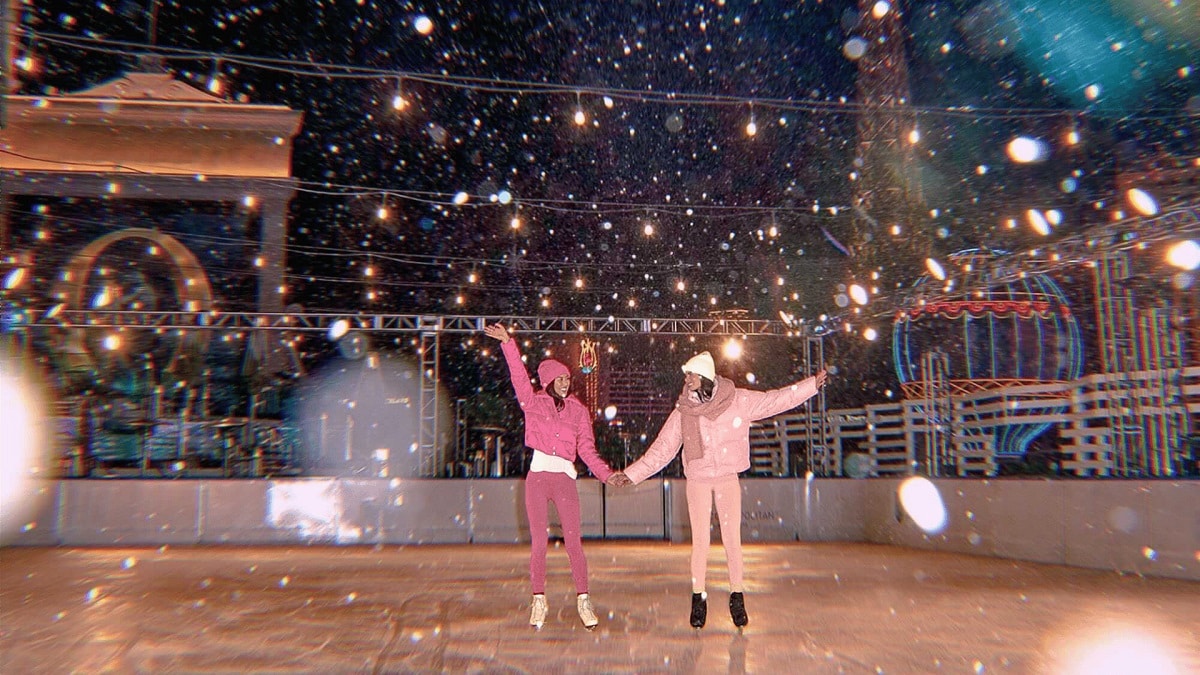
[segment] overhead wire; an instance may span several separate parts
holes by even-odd
[[[30,40],[123,57],[213,61],[303,77],[362,80],[397,79],[442,87],[487,93],[531,95],[560,95],[574,97],[581,94],[636,102],[694,106],[742,107],[750,104],[775,110],[818,113],[857,114],[877,111],[877,107],[851,100],[841,101],[799,100],[790,98],[748,97],[678,91],[634,90],[623,88],[422,72],[398,69],[230,53],[139,42],[38,31],[22,26],[15,31]],[[1096,109],[1039,108],[1035,107],[935,106],[907,105],[897,112],[937,116],[997,119],[1032,119],[1067,115],[1105,117],[1114,116],[1122,120],[1165,120],[1186,119],[1192,116],[1185,110],[1111,113]]]

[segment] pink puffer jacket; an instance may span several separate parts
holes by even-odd
[[[553,399],[544,389],[534,392],[528,372],[522,360],[515,340],[511,339],[500,345],[507,362],[512,383],[525,418],[525,445],[536,450],[572,461],[579,456],[598,479],[605,482],[613,471],[600,457],[596,450],[591,416],[585,406],[574,396],[568,396],[561,411],[557,410]]]
[[[698,417],[703,456],[691,461],[684,459],[685,477],[692,479],[712,479],[740,473],[750,468],[749,426],[751,422],[770,417],[800,405],[817,393],[816,378],[812,377],[775,390],[757,391],[735,388],[735,396],[728,408],[713,420],[703,416]],[[642,457],[625,469],[624,473],[636,484],[657,473],[671,461],[683,445],[680,410],[676,409],[669,416],[659,434]]]

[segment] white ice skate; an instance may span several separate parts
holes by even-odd
[[[578,613],[586,629],[593,630],[598,623],[598,619],[595,613],[589,597],[587,593],[578,595],[577,602]]]
[[[535,594],[532,599],[530,621],[530,625],[539,630],[544,625],[548,611],[548,606],[544,594]]]

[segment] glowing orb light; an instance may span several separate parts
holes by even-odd
[[[1010,141],[1006,148],[1006,152],[1011,160],[1017,163],[1030,163],[1044,160],[1048,154],[1048,147],[1043,141],[1029,137],[1021,136]]]
[[[1159,207],[1156,199],[1148,193],[1138,188],[1132,188],[1126,192],[1127,201],[1141,214],[1145,216],[1151,216],[1156,215],[1159,211]]]
[[[335,341],[335,342],[345,336],[349,330],[349,322],[344,319],[338,319],[331,324],[328,330],[328,337],[330,341]]]
[[[851,37],[843,46],[843,52],[846,57],[851,60],[857,60],[864,56],[868,47],[867,41],[859,37]]]
[[[1193,240],[1185,240],[1174,245],[1168,250],[1167,257],[1167,262],[1176,267],[1189,271],[1193,271],[1200,267],[1200,244]]]
[[[931,276],[940,281],[946,281],[946,274],[942,265],[936,260],[932,258],[927,258],[925,262],[927,270],[928,270]]]
[[[39,503],[48,492],[43,482],[50,456],[43,432],[45,413],[43,398],[36,380],[22,362],[15,358],[0,355],[0,410],[4,411],[4,451],[0,455],[0,545],[6,544],[21,532],[37,525],[29,520],[36,513]]]
[[[1062,640],[1065,644],[1055,645],[1056,660],[1054,672],[1072,675],[1114,675],[1126,673],[1169,675],[1186,672],[1182,666],[1183,656],[1169,639],[1178,636],[1186,643],[1186,637],[1171,634],[1176,632],[1166,627],[1154,627],[1159,629],[1152,633],[1143,626],[1125,625],[1110,625],[1103,628],[1093,628],[1084,635],[1074,635]]]
[[[850,297],[857,305],[866,305],[869,300],[869,296],[865,288],[857,284],[850,285],[849,292]]]
[[[904,481],[899,488],[898,493],[901,505],[905,512],[917,525],[921,530],[929,534],[935,534],[944,529],[947,521],[947,515],[945,506],[935,485],[925,477],[915,476]]]
[[[723,345],[722,352],[725,358],[733,360],[740,358],[743,352],[743,346],[741,341],[735,338],[731,338]]]

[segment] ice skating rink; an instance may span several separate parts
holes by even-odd
[[[746,546],[748,626],[740,636],[729,621],[723,551],[716,544],[710,562],[708,626],[698,632],[689,626],[688,544],[588,541],[591,591],[601,623],[593,633],[582,628],[576,615],[565,549],[551,546],[548,577],[549,621],[539,633],[527,625],[529,604],[526,545],[305,547],[0,548],[0,671],[7,673],[362,673],[445,672],[553,673],[569,672],[798,673],[1200,673],[1200,583],[867,544],[755,544]]]

